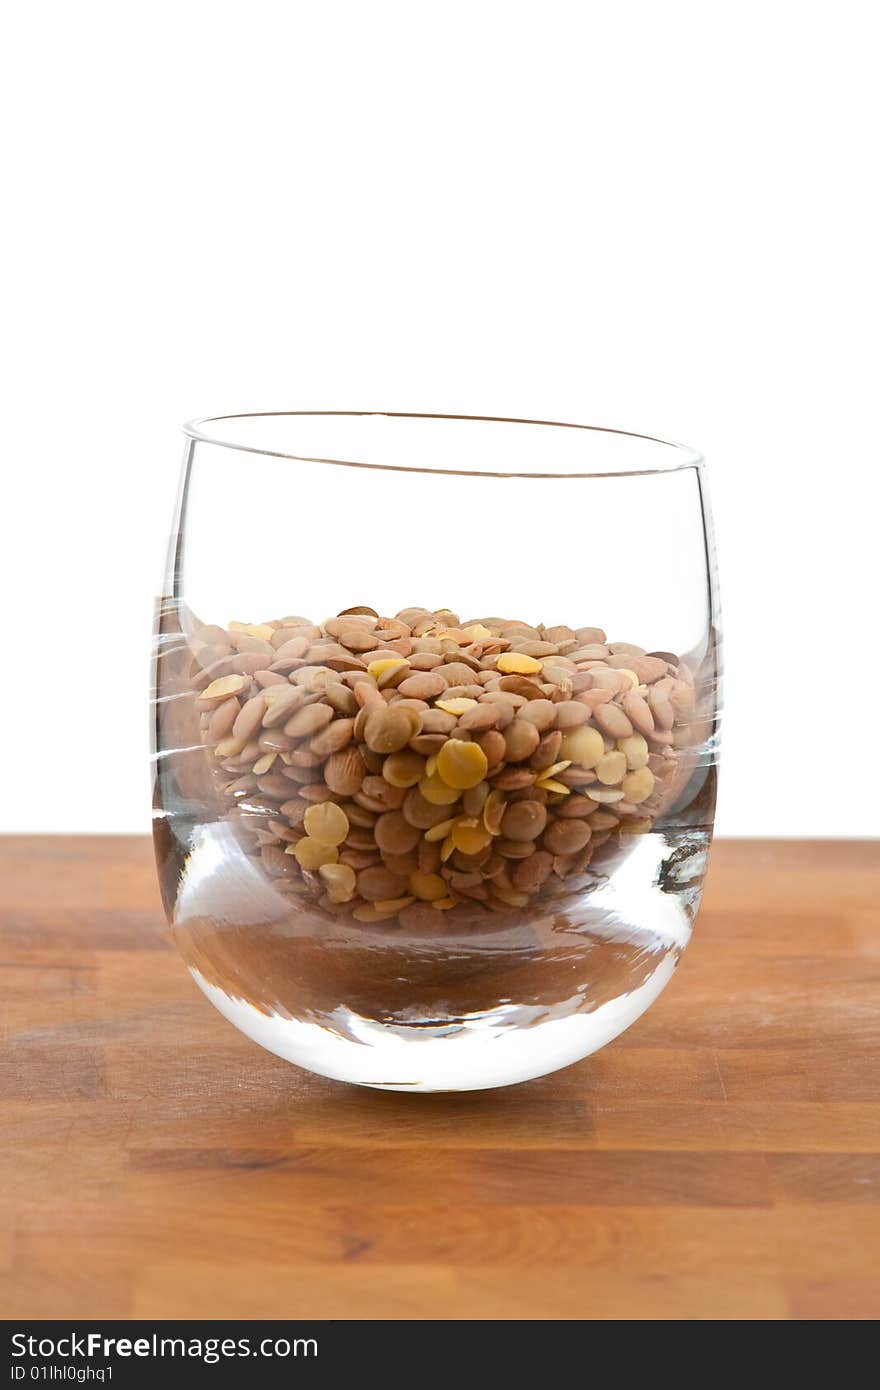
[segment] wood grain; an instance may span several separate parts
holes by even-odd
[[[200,996],[166,938],[148,842],[135,838],[5,838],[0,842],[0,1315],[7,1317],[184,1317],[865,1319],[880,1316],[880,848],[876,842],[722,842],[715,845],[706,900],[693,943],[666,993],[632,1029],[598,1055],[554,1076],[499,1092],[433,1097],[366,1092],[308,1075],[263,1052],[232,1029]]]

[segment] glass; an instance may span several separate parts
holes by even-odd
[[[618,431],[538,422],[409,415],[310,412],[222,417],[189,425],[181,488],[155,636],[155,848],[164,901],[174,939],[201,990],[233,1024],[270,1051],[322,1075],[386,1089],[463,1091],[524,1081],[580,1060],[625,1030],[662,991],[687,943],[700,901],[714,815],[720,654],[714,554],[702,459],[687,448]]]

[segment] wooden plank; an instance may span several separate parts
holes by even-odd
[[[367,1092],[308,1075],[263,1052],[234,1031],[199,995],[167,939],[148,844],[135,837],[6,838],[0,844],[0,1315],[8,1317],[204,1316],[864,1319],[880,1316],[880,968],[880,850],[875,842],[721,842],[714,848],[707,896],[695,938],[667,992],[627,1034],[584,1063],[518,1088],[457,1096],[410,1096]]]

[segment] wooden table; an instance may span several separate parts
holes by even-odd
[[[657,1004],[614,1044],[566,1072],[504,1091],[433,1097],[368,1092],[307,1075],[255,1047],[204,1001],[166,939],[148,843],[140,838],[0,839],[0,1314],[7,1317],[632,1318],[856,1319],[880,1316],[880,930],[880,846],[875,842],[721,842],[715,848],[704,910],[681,969]]]

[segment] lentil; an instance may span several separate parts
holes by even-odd
[[[477,743],[451,738],[444,743],[437,756],[437,773],[447,787],[463,790],[476,786],[485,776],[488,769],[488,761],[486,755]]]
[[[530,656],[514,652],[508,652],[500,655],[497,659],[497,669],[505,674],[513,673],[527,675],[538,673],[541,669],[542,664],[540,660]]]

